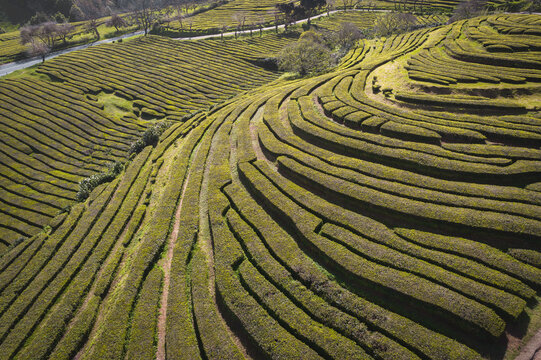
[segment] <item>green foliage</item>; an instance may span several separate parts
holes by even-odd
[[[54,20],[58,23],[63,23],[67,22],[67,19],[63,13],[59,12],[57,12],[57,13],[53,15]]]
[[[331,52],[325,45],[318,41],[311,39],[301,39],[293,44],[284,47],[278,55],[278,64],[280,69],[286,71],[299,73],[302,76],[321,72],[327,69],[331,64]]]
[[[82,201],[86,200],[92,191],[98,186],[105,183],[110,182],[116,178],[120,174],[124,168],[124,163],[117,161],[107,165],[107,170],[103,172],[95,174],[83,179],[79,183],[79,190],[77,193],[76,197],[78,201]]]
[[[156,146],[162,133],[172,125],[172,122],[162,121],[148,128],[141,136],[141,137],[131,144],[128,154],[135,154],[140,152],[147,146]]]
[[[37,12],[35,15],[30,18],[29,23],[31,25],[37,25],[51,21],[51,17],[46,14],[43,12]]]

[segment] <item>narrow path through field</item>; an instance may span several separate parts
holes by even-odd
[[[530,340],[522,349],[518,356],[514,360],[541,360],[541,328]]]
[[[168,240],[166,256],[162,265],[164,276],[163,285],[160,303],[160,308],[157,327],[158,341],[156,355],[156,360],[165,360],[166,356],[165,346],[167,315],[167,307],[170,282],[170,274],[173,255],[173,251],[178,235],[180,227],[181,215],[185,193],[190,179],[190,168],[188,167],[179,202],[175,214],[175,220],[173,228]],[[199,147],[196,148],[194,156],[196,156],[199,149]]]

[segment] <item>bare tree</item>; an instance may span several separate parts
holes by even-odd
[[[39,56],[42,58],[42,62],[45,62],[46,55],[50,52],[50,48],[45,44],[41,42],[37,41],[39,42],[31,42],[30,48],[29,48],[28,52],[30,56]]]
[[[62,40],[64,45],[66,45],[68,36],[73,33],[74,29],[75,31],[75,26],[68,23],[65,23],[61,24],[57,24],[57,34]]]
[[[458,4],[453,13],[453,14],[449,20],[449,22],[452,22],[477,16],[482,15],[485,9],[486,1],[484,0],[468,0]]]
[[[272,10],[268,10],[267,13],[268,15],[272,15],[274,17],[275,31],[277,34],[278,32],[278,28],[280,17],[280,13],[277,7],[275,6]]]
[[[335,32],[336,39],[335,41],[337,45],[344,49],[348,50],[355,45],[356,42],[363,37],[363,32],[354,24],[350,22],[344,22],[340,24]]]
[[[161,16],[158,10],[163,6],[163,0],[131,0],[129,7],[133,12],[136,19],[139,24],[144,31],[146,37],[154,24],[159,22]]]
[[[221,39],[223,43],[224,39],[223,37],[226,30],[227,31],[228,26],[226,25],[222,25],[221,30]]]
[[[356,3],[356,0],[339,0],[337,4],[337,7],[342,7],[344,11],[347,11],[348,8],[353,8]]]
[[[177,19],[179,23],[181,30],[183,27],[183,21],[182,23],[183,17],[183,5],[187,4],[185,0],[173,0],[173,6],[175,9],[177,13]]]
[[[257,20],[256,24],[259,29],[260,37],[262,37],[262,32],[265,22],[265,20],[263,16],[259,16]]]
[[[74,3],[81,11],[84,15],[85,19],[97,19],[103,16],[105,12],[105,5],[102,1],[96,0],[76,0]]]
[[[100,39],[100,35],[98,30],[99,24],[97,20],[95,19],[91,19],[86,23],[86,27],[87,31],[94,34],[96,38],[96,40],[99,40]]]
[[[28,53],[33,56],[40,56],[44,62],[46,56],[54,46],[57,33],[57,24],[52,22],[49,22],[37,25],[32,25],[22,28],[20,32],[21,42],[24,45],[29,45]]]
[[[165,27],[169,27],[170,23],[175,19],[172,15],[174,12],[174,11],[171,7],[167,7],[161,11],[163,12],[163,17],[161,21],[163,23],[167,26]]]
[[[415,16],[409,13],[387,13],[382,16],[377,18],[374,24],[374,34],[377,36],[386,36],[390,35],[394,33],[407,31],[413,27],[417,22],[417,20]]]
[[[235,32],[235,39],[237,38],[237,34],[238,32],[243,30],[246,19],[246,15],[243,13],[236,13],[233,15],[233,19],[236,23],[237,24]]]
[[[111,27],[115,27],[115,28],[118,33],[119,29],[119,28],[126,27],[127,25],[127,23],[125,19],[120,16],[114,13],[106,23],[107,26]]]

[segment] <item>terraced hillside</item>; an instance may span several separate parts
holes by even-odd
[[[337,12],[328,16],[321,17],[311,22],[317,29],[321,29],[333,31],[337,31],[339,29],[339,25],[343,23],[350,23],[361,29],[371,30],[373,28],[375,20],[384,14],[380,12],[358,11],[351,11],[343,11]],[[444,15],[420,15],[416,17],[418,26],[426,26],[439,25],[447,23],[448,17]]]
[[[68,85],[52,83],[47,81],[22,79],[24,80],[0,80],[0,133],[1,151],[0,204],[1,208],[0,225],[0,253],[4,253],[8,246],[24,237],[32,236],[41,231],[57,215],[72,203],[79,188],[78,181],[105,168],[106,164],[119,160],[125,157],[131,143],[147,125],[136,118],[114,118],[107,115],[97,103],[88,102],[82,91]]]
[[[276,73],[259,65],[258,61],[274,54],[287,44],[295,39],[295,33],[291,37],[281,34],[236,41],[232,40],[178,41],[156,36],[144,37],[123,43],[109,44],[71,53],[49,61],[41,66],[38,71],[63,81],[86,92],[112,91],[117,95],[134,101],[134,105],[140,109],[142,116],[158,118],[168,115],[176,118],[223,100],[249,88],[261,85],[276,78]]]
[[[17,60],[23,57],[26,51],[26,47],[20,43],[20,31],[13,31],[13,32],[5,33],[0,35],[0,64],[6,63]]]
[[[148,147],[133,158],[121,176],[76,206],[51,230],[24,241],[0,258],[0,359],[243,359],[462,359],[502,358],[509,337],[525,335],[512,332],[512,324],[528,322],[527,313],[536,305],[541,284],[541,197],[538,185],[541,173],[539,110],[528,106],[491,108],[486,113],[446,112],[421,105],[405,109],[395,102],[390,91],[388,99],[374,94],[388,64],[404,62],[444,42],[455,26],[434,30],[428,29],[361,43],[334,72],[307,79],[275,82],[243,93],[168,129],[156,147]],[[513,15],[501,17],[520,27],[539,29],[534,17]],[[77,71],[45,66],[43,71],[56,72],[71,84],[76,84]],[[466,26],[494,21],[488,18],[469,22]],[[499,82],[492,89],[501,96]],[[157,100],[160,92],[147,90]]]
[[[28,79],[0,80],[0,140],[2,144],[0,188],[0,254],[4,253],[8,247],[23,238],[32,236],[48,225],[52,218],[66,210],[67,206],[73,204],[82,179],[105,169],[107,164],[117,161],[125,161],[131,143],[152,123],[161,119],[180,121],[190,112],[198,111],[240,92],[276,78],[278,74],[253,64],[257,59],[275,51],[293,39],[267,35],[263,38],[234,42],[207,41],[184,43],[154,37],[118,44],[110,44],[72,53],[47,62],[37,70],[64,82]],[[149,55],[139,57],[144,52]]]
[[[180,22],[173,22],[169,25],[172,29],[181,30],[207,31],[210,29],[220,30],[223,26],[230,27],[237,27],[238,23],[243,23],[243,26],[252,26],[258,23],[270,23],[275,21],[276,4],[285,1],[267,0],[258,1],[250,0],[232,0],[209,11],[204,12],[185,19],[181,26]]]

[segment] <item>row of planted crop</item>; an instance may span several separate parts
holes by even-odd
[[[25,358],[25,354],[32,353],[35,358],[45,358],[60,338],[65,327],[82,301],[99,267],[106,257],[118,235],[131,215],[130,209],[137,201],[146,181],[144,175],[137,178],[149,152],[138,158],[128,170],[122,181],[116,181],[92,203],[92,207],[84,213],[69,236],[63,236],[57,252],[41,267],[30,267],[34,271],[38,271],[22,293],[7,307],[3,309],[2,317],[10,330],[2,334],[2,348],[6,350],[6,356],[11,357],[18,353],[18,357]],[[21,343],[32,333],[32,341],[26,343],[25,347],[21,349]],[[27,302],[36,299],[43,299],[29,306]],[[26,278],[17,277],[13,283],[18,283]],[[59,298],[54,305],[48,299]],[[41,321],[40,327],[36,329],[36,321]],[[21,309],[26,309],[22,317]],[[125,196],[129,191],[131,196]]]
[[[89,59],[82,53],[69,54],[61,59],[49,62],[40,71],[49,72],[82,88],[116,90],[121,94],[139,101],[137,105],[154,111],[158,114],[196,109],[245,89],[269,80],[276,75],[238,58],[253,59],[273,51],[289,41],[266,37],[252,45],[245,41],[223,43],[219,41],[201,41],[193,43],[181,43],[165,39],[146,39],[138,41],[85,50],[96,55]],[[146,58],[141,62],[126,61],[134,52],[147,51],[153,54],[152,58]],[[224,74],[222,70],[225,65],[232,70]],[[230,43],[234,46],[236,53],[232,53]],[[186,45],[190,50],[185,49]]]
[[[345,105],[349,105],[365,112],[403,124],[416,126],[435,131],[444,139],[450,138],[455,142],[477,143],[492,139],[506,139],[521,146],[529,146],[538,142],[540,134],[539,129],[534,126],[527,125],[528,121],[517,121],[521,116],[478,116],[471,114],[458,118],[442,111],[436,114],[426,112],[422,113],[418,111],[414,116],[411,112],[393,106],[378,102],[365,95],[364,90],[369,73],[361,71],[354,76],[348,91],[347,84],[339,84],[340,80],[347,81],[343,79],[344,75],[335,78],[337,80],[330,81],[317,91],[321,101],[343,101]]]
[[[59,85],[53,86],[44,81],[33,82],[28,80],[6,80],[0,85],[1,111],[4,120],[1,127],[3,148],[1,165],[3,169],[2,187],[3,211],[0,226],[10,230],[2,233],[2,239],[10,243],[22,236],[31,236],[45,226],[61,209],[70,204],[77,190],[77,181],[100,170],[108,162],[113,161],[125,155],[131,139],[145,126],[139,121],[129,123],[110,118],[98,107],[84,100],[82,94],[69,86]]]

